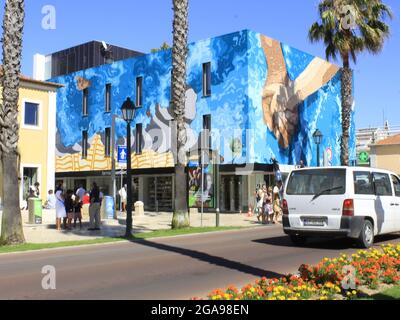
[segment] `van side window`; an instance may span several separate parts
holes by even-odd
[[[395,194],[396,197],[400,197],[400,182],[399,178],[393,175],[390,177],[392,177],[392,181],[394,186]]]
[[[388,174],[378,173],[373,173],[375,188],[375,194],[378,196],[392,196],[393,194],[390,179]]]
[[[374,195],[374,187],[372,181],[371,173],[369,172],[354,172],[354,186],[355,194],[362,195]]]

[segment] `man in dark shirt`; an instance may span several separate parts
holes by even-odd
[[[90,221],[90,226],[89,230],[91,231],[95,231],[100,230],[100,207],[101,203],[100,194],[100,190],[96,183],[94,182],[92,186],[93,186],[91,191],[90,194],[90,205],[89,209]]]

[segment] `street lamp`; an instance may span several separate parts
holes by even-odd
[[[132,236],[132,227],[133,223],[132,214],[132,206],[133,208],[132,199],[132,184],[131,161],[131,123],[134,117],[136,109],[134,102],[128,97],[122,106],[121,111],[122,109],[123,118],[127,124],[127,206],[126,211],[127,209],[126,226],[126,237],[129,238]]]
[[[317,146],[317,166],[320,167],[320,145],[322,141],[323,137],[323,136],[319,129],[318,129],[314,132],[313,136],[314,142]]]

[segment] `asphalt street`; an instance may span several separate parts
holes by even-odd
[[[314,264],[326,257],[335,257],[342,253],[350,253],[358,249],[348,240],[315,240],[304,247],[295,247],[283,233],[281,227],[267,226],[235,231],[132,242],[52,250],[36,252],[0,255],[0,299],[107,299],[164,300],[187,299],[194,297],[203,297],[213,289],[226,287],[232,284],[240,287],[263,276],[275,277],[288,273],[295,273],[302,263]],[[43,290],[42,285],[42,270],[43,266],[54,266],[56,273],[56,290]],[[400,235],[377,237],[376,246],[386,243],[396,243],[400,241]]]

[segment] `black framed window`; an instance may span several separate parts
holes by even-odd
[[[111,91],[112,87],[111,84],[106,84],[105,97],[105,112],[111,112]]]
[[[354,172],[354,182],[355,194],[360,195],[374,195],[375,192],[371,173],[369,172]]]
[[[390,179],[388,174],[380,173],[373,173],[375,188],[375,194],[378,196],[393,196],[393,193]]]
[[[82,134],[82,157],[83,159],[87,159],[88,153],[88,131],[83,131]]]
[[[396,197],[400,197],[400,182],[399,178],[393,175],[391,176],[394,188],[395,194]]]
[[[87,116],[88,114],[88,90],[87,88],[83,90],[83,95],[82,112],[83,116]]]
[[[110,157],[111,155],[111,128],[106,128],[105,131],[105,155],[106,157]]]
[[[208,97],[211,96],[211,62],[209,62],[203,64],[203,95],[204,97]]]
[[[136,135],[135,139],[136,143],[136,151],[135,149],[136,154],[142,154],[143,135],[142,128],[142,124],[136,124]]]
[[[39,126],[39,104],[35,103],[27,102],[25,102],[24,109],[24,124],[28,126]]]
[[[137,77],[136,80],[136,107],[141,107],[143,103],[143,77]]]

